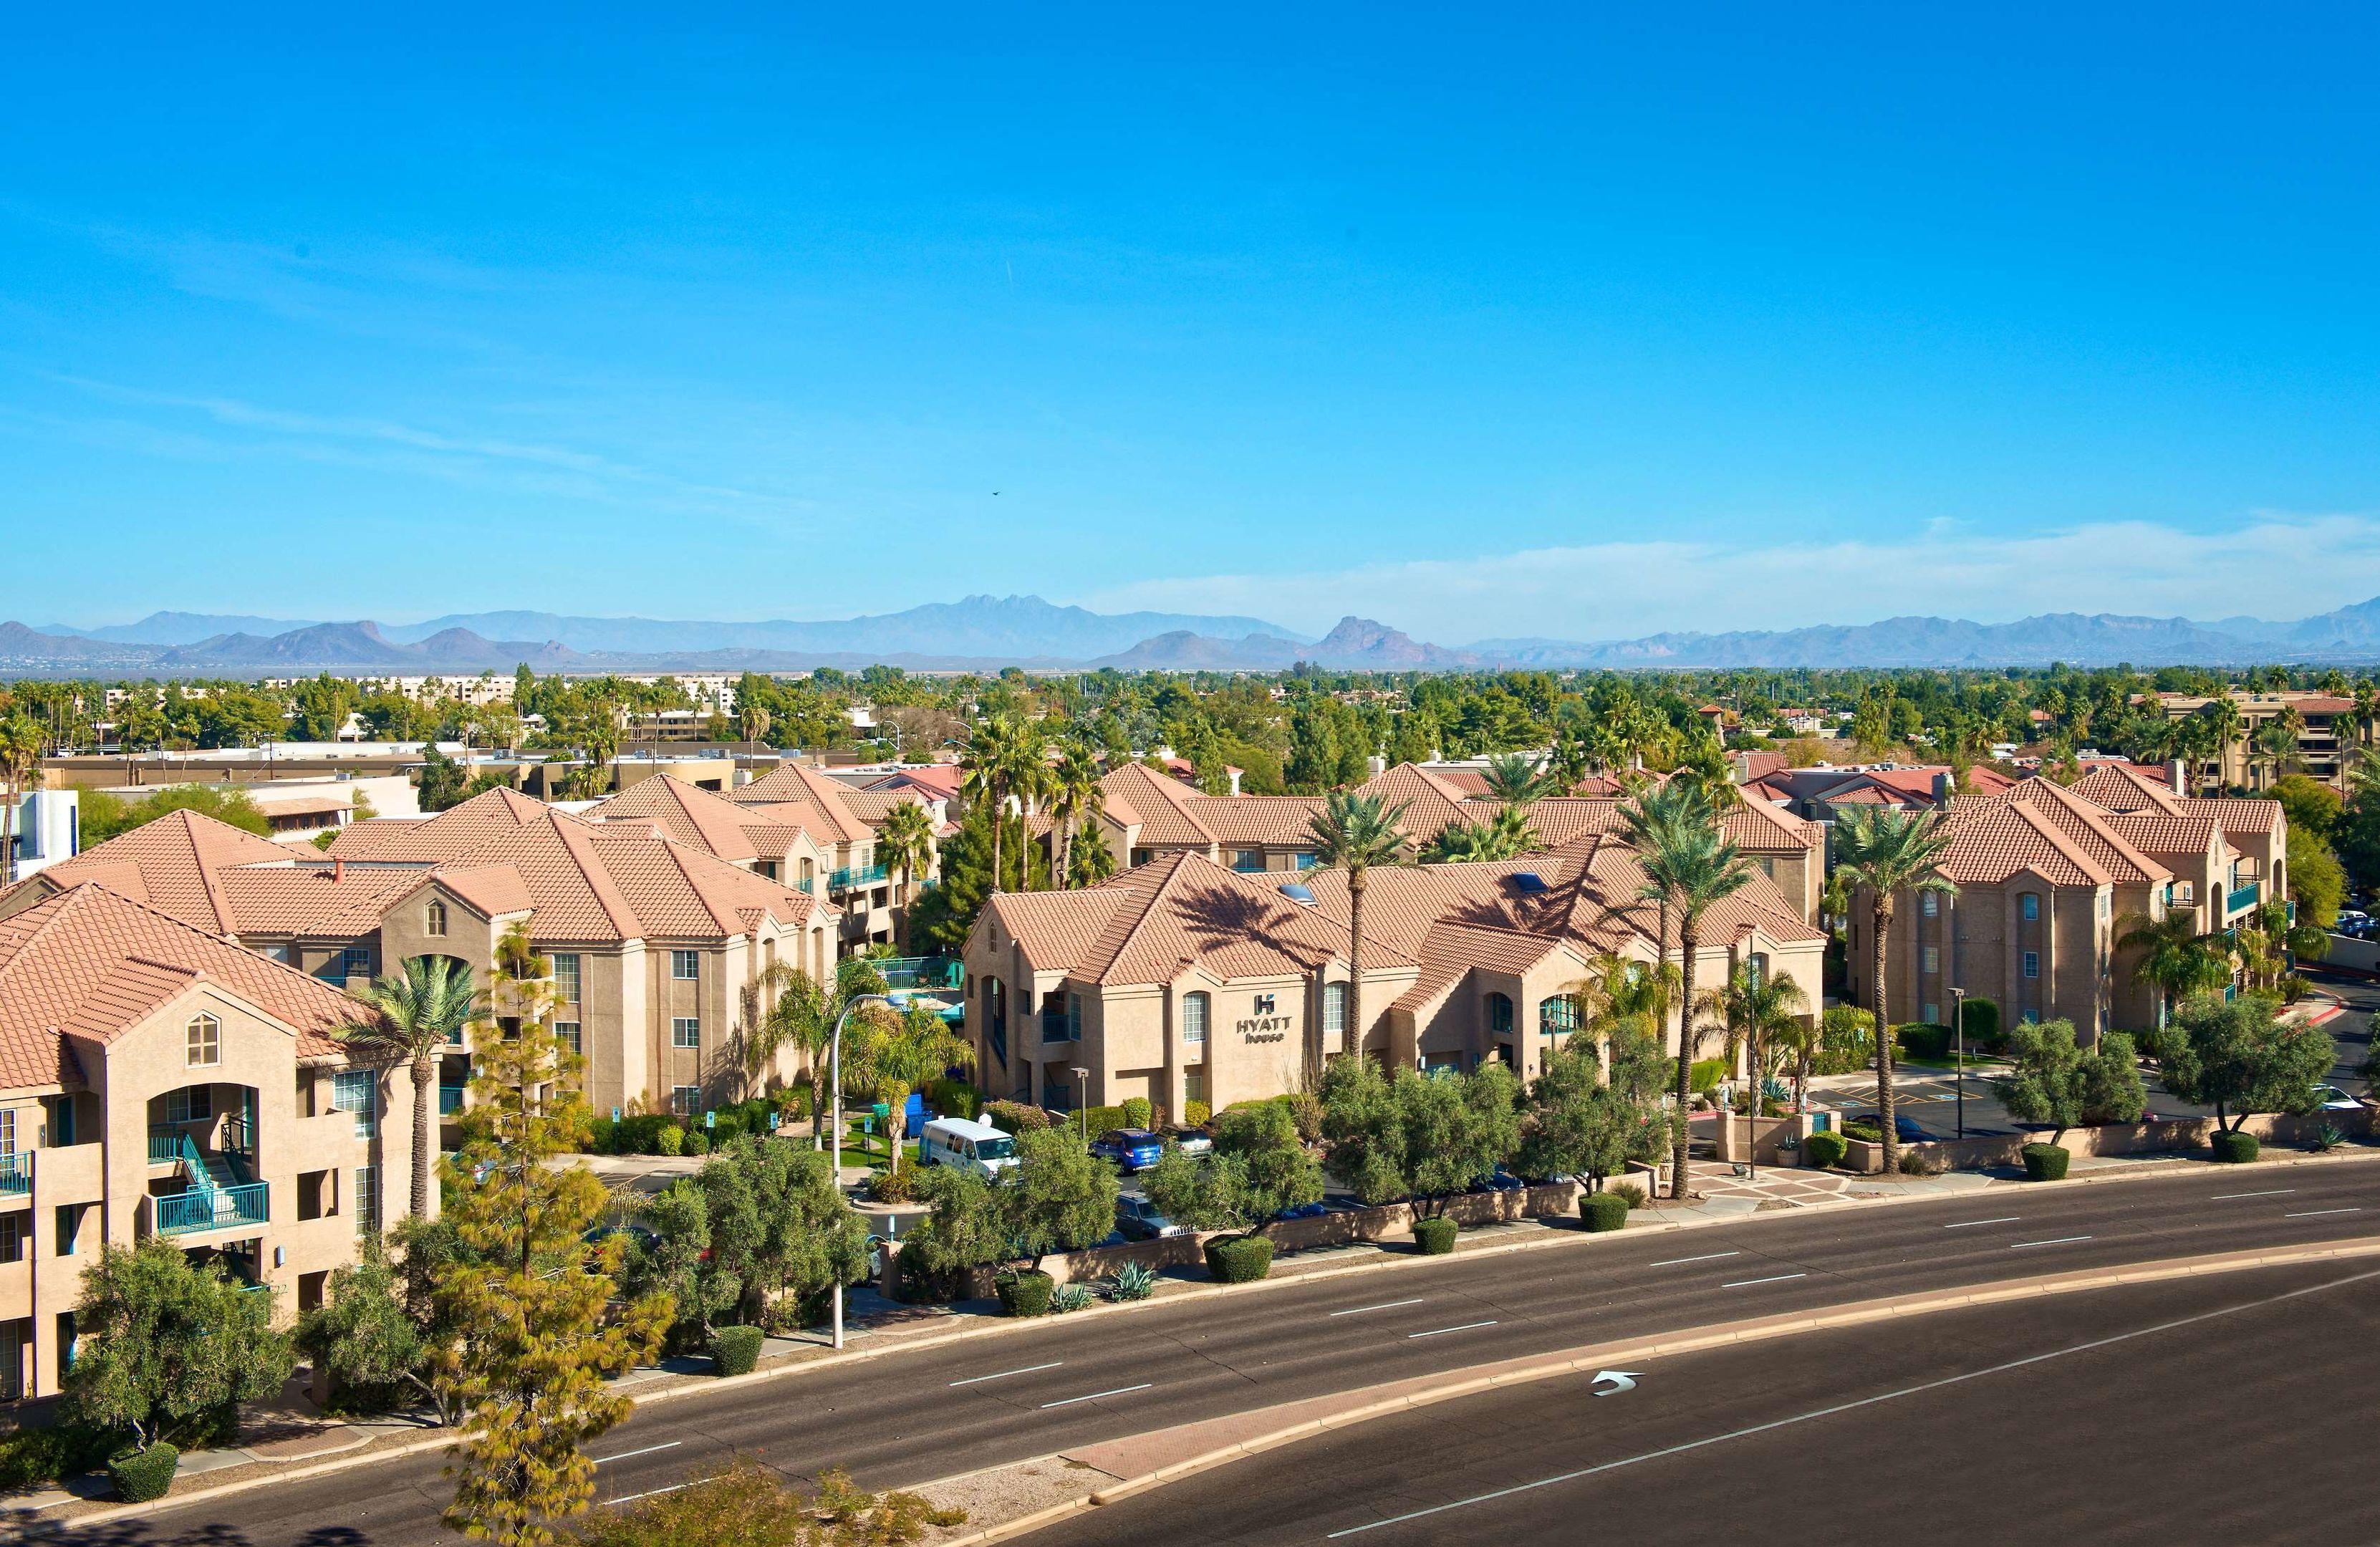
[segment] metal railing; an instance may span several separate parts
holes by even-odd
[[[2227,917],[2240,913],[2257,906],[2261,894],[2261,883],[2252,881],[2234,888],[2228,894],[2226,907]]]
[[[467,1087],[442,1084],[438,1090],[438,1111],[443,1115],[452,1115],[462,1110]]]
[[[956,959],[939,956],[883,958],[873,963],[884,978],[889,988],[899,990],[959,989],[964,982],[964,963]]]
[[[0,1155],[0,1195],[22,1195],[31,1190],[32,1161],[30,1152],[9,1152]]]
[[[887,879],[889,872],[886,866],[881,863],[868,866],[838,868],[830,872],[828,883],[830,892],[846,891],[856,886],[871,884]]]
[[[261,1182],[225,1188],[194,1187],[184,1193],[154,1199],[156,1232],[170,1235],[265,1224],[269,1213],[269,1184]]]

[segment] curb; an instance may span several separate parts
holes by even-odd
[[[1445,1376],[1429,1384],[1208,1450],[1021,1517],[944,1541],[938,1547],[975,1547],[1009,1539],[1191,1476],[1335,1430],[1502,1387],[1592,1372],[1600,1368],[1869,1323],[2038,1297],[2296,1264],[2380,1256],[2380,1236],[2319,1247],[2164,1260],[2120,1269],[2090,1270],[1982,1286],[1861,1302],[1821,1311],[1715,1324],[1706,1328],[1578,1347]]]

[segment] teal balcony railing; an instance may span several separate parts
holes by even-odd
[[[464,1104],[466,1087],[441,1084],[438,1093],[438,1111],[443,1115],[451,1115],[459,1112]]]
[[[830,872],[828,884],[830,893],[843,891],[884,881],[888,878],[888,868],[880,863],[869,866],[839,868]]]
[[[32,1161],[30,1153],[10,1152],[0,1155],[0,1196],[22,1195],[30,1192],[31,1185]]]
[[[2257,906],[2261,895],[2261,883],[2252,881],[2231,890],[2227,895],[2226,917],[2239,914]]]
[[[814,877],[802,877],[794,883],[795,888],[806,895],[814,894]]]
[[[964,983],[964,964],[956,959],[938,956],[884,958],[874,962],[890,988],[896,990],[958,990]]]
[[[162,1234],[182,1234],[265,1224],[269,1213],[269,1184],[261,1182],[225,1188],[194,1188],[185,1193],[155,1199],[155,1229]]]

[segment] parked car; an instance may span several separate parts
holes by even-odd
[[[1899,1142],[1904,1143],[1931,1142],[1935,1137],[1908,1116],[1896,1113],[1894,1125]],[[1845,1119],[1845,1127],[1863,1125],[1880,1131],[1880,1114],[1873,1110],[1853,1115]]]
[[[1174,1126],[1160,1130],[1161,1138],[1175,1144],[1184,1153],[1194,1156],[1210,1153],[1213,1147],[1213,1136],[1208,1128],[1201,1127]]]
[[[1528,1184],[1521,1178],[1500,1167],[1473,1186],[1472,1191],[1505,1191],[1524,1189]]]
[[[2321,1111],[2362,1111],[2370,1103],[2365,1100],[2353,1095],[2335,1085],[2325,1084],[2316,1087],[2314,1092]]]
[[[1163,1140],[1156,1133],[1144,1129],[1113,1129],[1103,1133],[1090,1143],[1089,1150],[1094,1156],[1110,1161],[1124,1173],[1129,1174],[1156,1163],[1163,1154]]]
[[[1274,1216],[1275,1220],[1283,1221],[1317,1217],[1331,1212],[1329,1206],[1320,1201],[1298,1205],[1282,1211]]]
[[[1116,1218],[1119,1231],[1129,1239],[1149,1239],[1187,1234],[1187,1228],[1164,1216],[1146,1198],[1126,1195],[1119,1197],[1116,1208]]]

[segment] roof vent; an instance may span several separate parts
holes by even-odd
[[[1283,896],[1293,902],[1307,907],[1316,906],[1316,897],[1310,888],[1304,884],[1296,883],[1284,883],[1278,888]]]
[[[1511,879],[1516,890],[1524,894],[1534,894],[1544,893],[1548,889],[1548,884],[1541,875],[1534,871],[1521,871],[1514,874]]]

